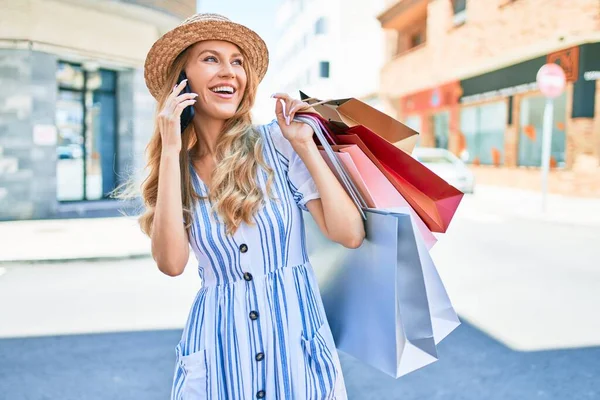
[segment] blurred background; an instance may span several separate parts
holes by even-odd
[[[134,218],[140,200],[121,203],[108,194],[128,177],[144,178],[144,149],[153,130],[154,103],[143,80],[143,60],[154,41],[194,12],[218,12],[259,32],[270,48],[270,70],[260,87],[254,112],[255,123],[266,123],[274,118],[273,92],[286,92],[299,98],[298,90],[321,99],[355,97],[403,122],[420,133],[414,156],[466,194],[451,227],[431,253],[464,324],[440,345],[440,361],[396,381],[341,354],[350,399],[600,399],[600,246],[600,3],[596,0],[279,0],[0,0],[0,399],[167,399],[170,391],[175,348],[190,305],[200,285],[193,258],[184,274],[174,279],[160,274],[150,256],[149,240],[141,233]],[[553,62],[563,68],[567,80],[565,91],[554,100],[548,193],[542,207],[542,134],[545,99],[535,80],[539,68]]]

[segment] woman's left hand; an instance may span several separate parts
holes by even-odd
[[[292,98],[288,95],[283,93],[276,93],[271,96],[276,99],[276,104],[275,111],[277,119],[284,137],[293,144],[301,144],[311,142],[314,132],[310,126],[304,123],[293,121],[295,114],[299,111],[307,111],[312,108],[309,104],[300,100]]]

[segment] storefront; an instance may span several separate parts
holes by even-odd
[[[139,198],[128,204],[111,198],[111,192],[126,180],[132,179],[141,182],[144,174],[144,150],[153,131],[155,102],[146,87],[143,75],[143,63],[148,50],[154,41],[197,7],[195,1],[181,1],[176,5],[158,5],[150,1],[121,2],[55,1],[33,2],[25,7],[16,0],[10,0],[0,39],[0,131],[0,220],[8,220],[120,215],[121,210],[139,206]],[[36,27],[23,32],[22,26]],[[88,21],[84,28],[79,21]]]
[[[57,84],[58,88],[56,108],[57,150],[56,178],[57,182],[57,200],[61,202],[69,201],[98,200],[108,198],[111,191],[117,186],[118,157],[117,126],[117,72],[100,68],[86,69],[80,64],[74,64],[60,61],[57,67]]]
[[[456,115],[460,93],[460,86],[458,81],[453,81],[431,89],[412,94],[401,99],[400,104],[401,113],[405,116],[403,121],[409,126],[422,134],[419,137],[417,145],[432,147],[449,148],[450,144],[450,139],[458,121]]]
[[[567,87],[564,93],[554,100],[551,153],[551,167],[556,168],[571,168],[579,154],[594,154],[600,162],[600,123],[596,103],[597,81],[600,77],[600,43],[592,43],[568,48],[477,76],[408,95],[400,99],[400,112],[405,123],[421,133],[420,146],[448,148],[468,163],[478,165],[537,167],[541,166],[541,156],[543,117],[546,99],[537,88],[536,75],[542,65],[553,62],[563,66],[567,79]]]

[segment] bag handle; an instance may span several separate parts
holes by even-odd
[[[336,171],[349,195],[361,214],[362,218],[366,220],[366,215],[363,210],[367,206],[366,202],[356,187],[353,181],[349,177],[349,175],[344,166],[338,160],[331,146],[325,138],[320,121],[313,116],[307,115],[297,114],[294,118],[295,121],[305,123],[311,127],[315,133],[333,167]]]

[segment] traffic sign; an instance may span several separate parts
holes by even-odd
[[[566,85],[566,77],[563,69],[558,64],[552,63],[542,65],[537,74],[536,79],[540,91],[548,98],[555,98],[562,94]]]

